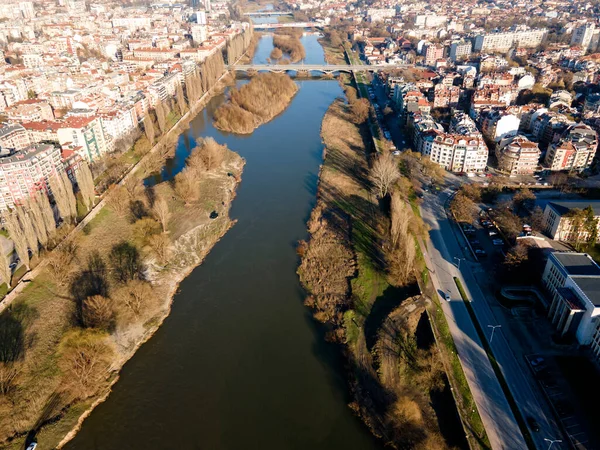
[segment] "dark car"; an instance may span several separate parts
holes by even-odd
[[[530,429],[535,432],[539,432],[540,430],[539,425],[535,419],[531,417],[527,417],[527,422]]]
[[[210,219],[216,219],[218,217],[218,213],[216,211],[212,211],[210,214]]]

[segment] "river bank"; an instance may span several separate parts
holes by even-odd
[[[349,406],[384,443],[395,448],[444,449],[461,444],[447,439],[440,431],[440,411],[432,408],[432,399],[439,400],[445,390],[443,367],[437,358],[431,332],[427,332],[426,301],[413,281],[403,285],[393,285],[387,273],[385,243],[388,239],[389,219],[373,194],[369,176],[369,135],[365,125],[359,127],[352,122],[352,113],[343,100],[338,99],[330,106],[323,120],[321,134],[325,147],[324,162],[320,170],[317,203],[308,222],[309,241],[300,243],[298,251],[302,260],[297,272],[308,294],[305,304],[312,309],[315,319],[326,325],[328,340],[341,344],[347,363],[347,373],[353,399]]]
[[[169,183],[152,187],[155,192],[163,192],[172,218],[169,223],[168,242],[162,249],[171,254],[158,264],[155,248],[147,242],[140,242],[129,214],[118,213],[107,203],[116,194],[111,190],[70,235],[68,241],[76,250],[72,260],[84,265],[94,251],[99,251],[106,265],[112,262],[106,257],[120,241],[130,241],[137,247],[145,268],[143,278],[151,287],[154,300],[142,314],[121,320],[118,306],[116,327],[103,340],[112,351],[105,376],[101,377],[92,395],[79,399],[66,389],[57,365],[63,337],[72,329],[75,319],[75,305],[71,298],[72,280],[79,275],[74,264],[64,268],[68,273],[64,280],[59,281],[46,264],[40,264],[28,283],[13,296],[13,302],[2,317],[17,324],[24,344],[24,356],[19,363],[6,395],[0,396],[0,431],[5,442],[6,448],[22,449],[25,440],[35,437],[43,448],[54,448],[64,444],[76,431],[85,417],[108,396],[121,368],[156,331],[169,313],[173,297],[180,282],[201,263],[208,252],[233,224],[228,213],[245,162],[236,153],[229,152],[222,167],[202,175],[203,202],[192,208],[182,206],[180,201],[171,193]],[[168,142],[184,131],[188,123],[206,104],[212,96],[219,94],[229,84],[225,72],[219,80],[163,138],[129,173],[122,182],[124,186],[134,183],[138,186],[136,195],[146,210],[145,216],[152,217],[151,203],[139,183],[155,169],[156,165],[171,153]],[[116,294],[121,294],[123,286],[111,280]],[[208,217],[213,210],[219,214],[215,220]]]

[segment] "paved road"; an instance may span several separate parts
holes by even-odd
[[[425,256],[432,280],[436,290],[450,293],[451,301],[441,301],[466,377],[488,435],[493,450],[507,449],[514,450],[527,449],[526,444],[483,347],[453,279],[460,274],[452,259],[458,245],[451,231],[445,214],[441,196],[427,194],[421,210],[424,219],[430,228],[430,238]]]
[[[543,400],[539,401],[541,394],[522,358],[516,358],[511,348],[515,346],[514,342],[509,343],[503,330],[510,330],[502,317],[496,317],[475,278],[474,271],[482,270],[480,264],[464,259],[459,271],[455,257],[466,258],[464,243],[460,239],[446,215],[444,205],[452,192],[448,189],[440,194],[426,193],[421,210],[425,221],[430,228],[430,238],[433,245],[428,245],[427,261],[436,289],[450,290],[452,301],[442,303],[466,374],[493,448],[504,449],[526,449],[525,442],[479,339],[473,324],[452,277],[457,276],[461,279],[481,327],[487,332],[489,325],[504,325],[496,330],[491,347],[514,397],[523,415],[533,417],[540,425],[540,432],[532,432],[536,447],[545,450],[549,444],[543,438],[563,439],[552,418],[547,417],[548,408]],[[568,449],[565,443],[553,445],[554,450]]]

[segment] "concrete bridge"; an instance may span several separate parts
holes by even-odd
[[[227,69],[239,72],[262,72],[266,71],[278,73],[295,72],[315,72],[327,74],[331,74],[337,72],[378,72],[383,70],[396,69],[405,69],[413,66],[405,64],[385,65],[339,65],[317,64],[312,64],[264,65],[252,64],[250,65],[230,65]]]
[[[318,23],[312,22],[296,22],[292,23],[272,23],[258,24],[254,24],[253,28],[257,30],[266,29],[290,28],[314,28],[320,26]]]
[[[253,17],[263,17],[276,16],[280,16],[293,15],[292,12],[278,11],[257,11],[255,12],[250,12],[244,13],[244,16]]]

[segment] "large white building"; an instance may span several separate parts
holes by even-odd
[[[543,230],[546,235],[555,240],[566,241],[570,242],[578,240],[582,242],[586,241],[589,237],[589,229],[583,226],[576,226],[573,213],[576,209],[583,210],[591,207],[596,221],[596,227],[599,232],[598,237],[600,240],[600,201],[588,200],[590,201],[552,201],[547,204],[544,210],[543,225]]]
[[[549,256],[542,278],[542,283],[552,299],[548,307],[548,317],[560,335],[565,336],[569,335],[575,338],[580,345],[589,346],[596,359],[600,359],[600,268],[589,255],[582,253],[567,252],[563,253],[555,252]]]
[[[499,33],[482,34],[475,37],[474,51],[482,52],[506,52],[514,47],[535,48],[543,42],[547,34],[547,29],[535,29],[520,31],[511,31]]]
[[[595,23],[586,23],[574,29],[572,34],[571,41],[571,45],[577,45],[581,47],[586,52],[596,50],[591,48],[592,38],[594,34],[595,28]]]

